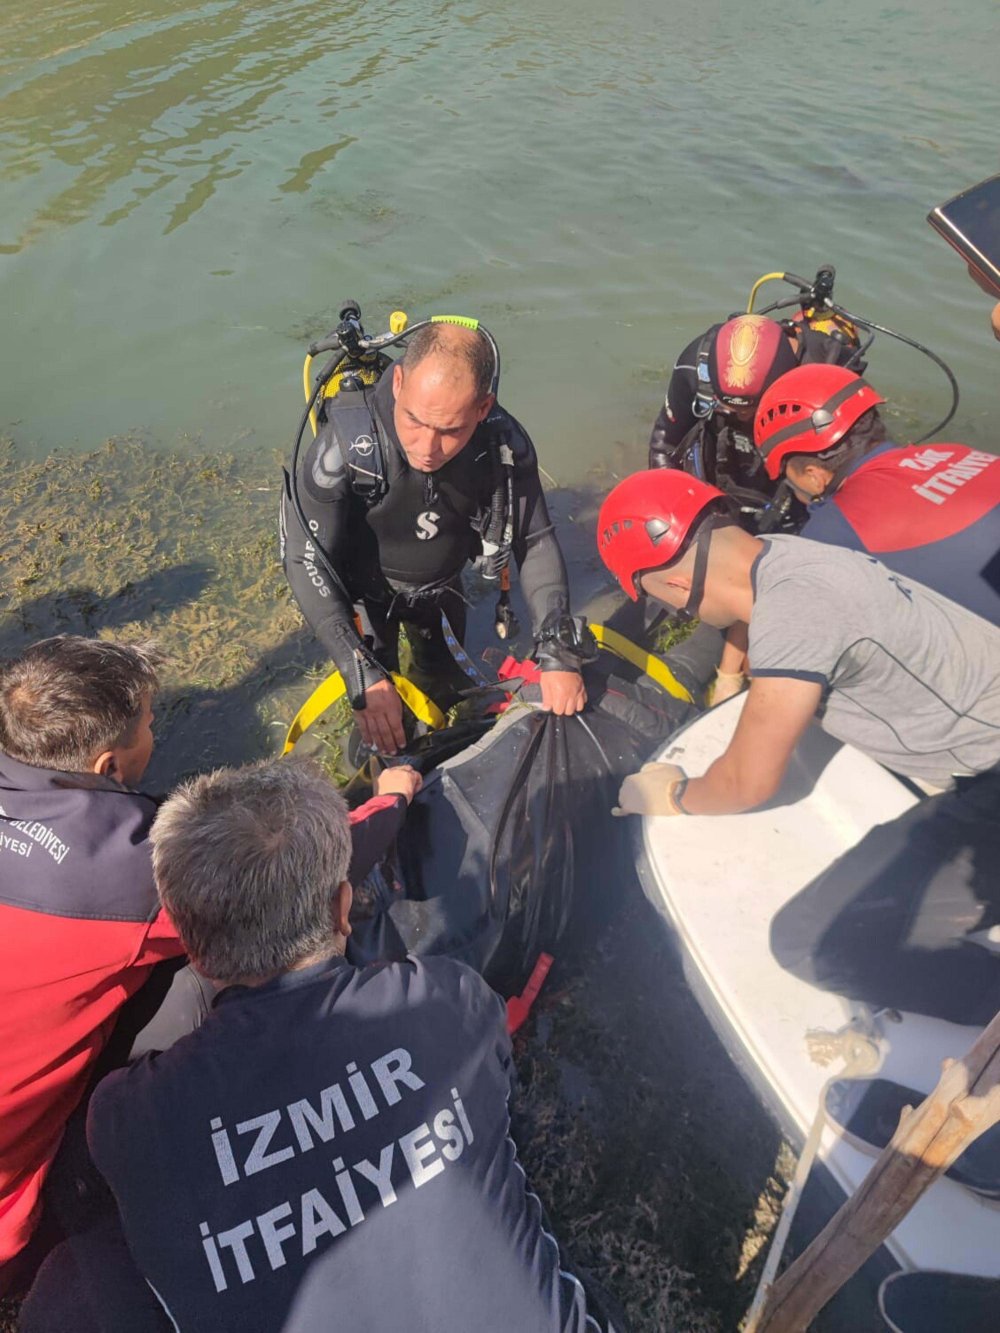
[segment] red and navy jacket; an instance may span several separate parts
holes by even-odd
[[[802,535],[810,539],[868,552],[890,568],[946,596],[994,624],[1000,624],[1000,457],[959,444],[946,443],[901,447],[886,442],[854,466],[833,496],[810,506]]]
[[[174,929],[158,905],[147,840],[158,802],[99,775],[59,772],[25,765],[0,753],[0,1263],[16,1254],[29,1239],[38,1214],[41,1188],[68,1119],[85,1092],[91,1068],[106,1043],[121,1005],[144,983],[153,964],[184,952]]]
[[[121,1006],[141,987],[155,963],[184,953],[176,931],[160,907],[153,881],[148,836],[159,801],[94,774],[58,772],[26,765],[0,753],[0,1264],[11,1258],[28,1242],[38,1216],[41,1188],[69,1117],[84,1096],[92,1068],[109,1036]],[[352,873],[362,878],[396,835],[407,810],[402,796],[374,798],[352,814]]]
[[[399,795],[390,794],[383,796],[374,796],[350,814],[352,842],[352,853],[348,874],[349,883],[358,886],[388,850],[402,828],[408,808],[407,800]]]

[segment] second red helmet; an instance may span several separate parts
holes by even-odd
[[[776,481],[781,477],[786,459],[795,453],[822,453],[836,445],[863,414],[885,401],[861,376],[843,367],[820,363],[796,367],[772,384],[760,399],[755,415],[754,440],[764,458],[768,476]]]
[[[729,509],[730,503],[722,491],[679,470],[661,468],[636,473],[621,481],[603,501],[598,520],[597,543],[602,560],[632,600],[637,601],[640,594],[638,575],[663,566],[681,556],[700,517],[713,507]]]

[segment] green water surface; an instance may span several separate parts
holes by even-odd
[[[990,447],[998,358],[985,324],[988,305],[923,219],[930,205],[1000,167],[999,10],[994,0],[961,0],[945,14],[932,0],[883,5],[865,0],[681,4],[679,0],[454,2],[317,0],[65,0],[36,4],[5,0],[0,55],[0,279],[3,394],[0,418],[31,451],[90,448],[112,434],[138,427],[166,446],[249,451],[285,447],[299,406],[301,343],[328,326],[342,297],[357,298],[377,322],[398,304],[418,315],[444,308],[481,315],[499,336],[505,357],[504,399],[532,428],[549,470],[562,482],[578,482],[594,462],[636,463],[672,356],[708,322],[741,306],[754,276],[775,268],[809,273],[826,260],[839,266],[838,294],[861,311],[929,343],[954,365],[966,396],[954,433]],[[933,424],[948,401],[940,373],[912,353],[879,346],[870,373],[904,413],[900,431]]]

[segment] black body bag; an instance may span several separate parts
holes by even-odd
[[[693,708],[604,653],[598,665],[584,669],[589,701],[584,713],[567,719],[515,702],[482,737],[428,772],[394,848],[359,887],[347,956],[356,964],[414,954],[446,954],[474,966],[503,995],[518,994],[542,951],[555,954],[567,935],[592,930],[611,913],[623,885],[634,872],[626,821],[611,816],[622,779],[648,759],[658,746],[693,714]],[[519,698],[541,697],[537,687],[526,687]]]

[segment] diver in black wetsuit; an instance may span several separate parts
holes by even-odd
[[[414,333],[403,357],[371,388],[345,389],[327,406],[328,420],[301,460],[297,485],[311,535],[304,533],[286,489],[282,506],[282,559],[288,582],[309,624],[343,675],[362,740],[390,754],[404,744],[401,700],[388,674],[398,668],[398,627],[406,624],[419,680],[455,680],[455,664],[441,630],[442,609],[460,642],[466,625],[460,573],[469,561],[496,555],[484,547],[501,468],[512,466],[513,509],[510,546],[530,610],[542,680],[543,705],[560,715],[578,712],[587,700],[574,651],[566,571],[542,492],[533,444],[518,423],[496,404],[493,392],[496,370],[488,341],[478,332],[448,324],[437,324]],[[316,556],[318,545],[341,580],[338,587]],[[361,611],[365,638],[354,625],[355,603]]]
[[[793,331],[761,315],[741,315],[711,327],[685,347],[673,368],[664,402],[654,423],[649,442],[649,467],[684,467],[684,457],[695,430],[708,429],[722,446],[717,456],[729,458],[735,481],[767,491],[772,490],[753,442],[752,411],[764,390],[777,378],[797,365],[817,362],[842,363],[853,355],[855,349],[839,338],[797,322]],[[722,486],[726,478],[708,477],[709,482]]]

